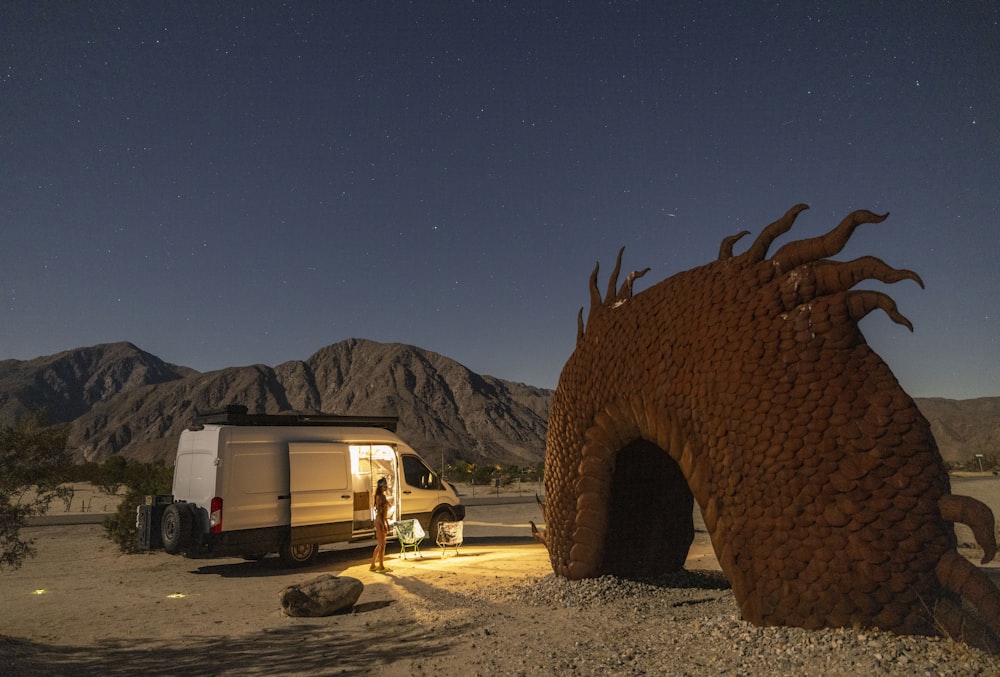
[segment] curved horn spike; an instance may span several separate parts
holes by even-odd
[[[533,521],[529,521],[530,526],[532,535],[535,540],[540,543],[547,546],[546,539],[546,535],[544,530],[540,530]]]
[[[743,230],[736,234],[724,238],[720,246],[718,260],[721,261],[730,259],[733,255],[733,246],[742,238],[751,232],[747,230]]]
[[[623,245],[620,249],[617,255],[616,264],[609,278],[606,294],[604,301],[605,304],[609,304],[613,302],[615,298],[615,291],[617,287],[617,281],[620,273],[622,257],[625,248]]]
[[[756,263],[764,260],[768,249],[775,239],[789,230],[792,226],[799,213],[809,208],[807,204],[798,204],[793,207],[782,217],[766,227],[747,251],[739,257],[750,263]]]
[[[599,261],[595,263],[595,267],[590,277],[589,286],[591,305],[591,313],[593,313],[594,309],[600,306],[601,304],[600,292],[597,286],[597,280],[599,269]]]
[[[995,519],[991,509],[987,505],[971,497],[951,494],[945,494],[939,500],[939,508],[942,518],[947,521],[965,524],[972,530],[977,542],[985,552],[980,564],[986,564],[993,559],[997,551],[997,546],[995,530]]]
[[[577,344],[583,339],[584,335],[583,307],[581,307],[578,313],[577,320]]]
[[[849,314],[857,323],[875,309],[881,309],[896,323],[906,327],[912,332],[913,328],[912,323],[904,316],[897,311],[896,303],[884,293],[868,290],[861,291],[849,292],[847,296],[847,306]]]
[[[841,251],[857,227],[866,223],[879,223],[885,220],[889,214],[879,215],[866,210],[857,210],[848,215],[832,230],[822,236],[791,242],[780,248],[771,259],[782,271],[788,270],[810,261],[817,261],[833,255]]]
[[[633,295],[633,286],[635,281],[643,276],[650,271],[649,266],[641,271],[634,271],[627,276],[625,281],[619,290],[617,296],[617,300],[630,299]]]
[[[872,279],[885,283],[893,283],[908,279],[916,282],[924,289],[924,284],[919,275],[912,271],[893,268],[877,257],[865,256],[848,262],[828,261],[821,261],[814,264],[817,296],[830,293],[849,290],[861,281]]]

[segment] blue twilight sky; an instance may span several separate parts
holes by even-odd
[[[799,201],[812,205],[779,243],[824,232],[857,207],[892,214],[886,223],[861,228],[839,260],[870,254],[922,275],[927,289],[907,281],[886,288],[915,327],[913,335],[878,312],[862,321],[864,334],[913,396],[1000,396],[1000,4],[991,1],[720,2],[59,2],[6,0],[0,9],[0,358],[28,359],[78,347],[125,340],[172,362],[203,370],[306,358],[319,348],[350,337],[413,344],[456,359],[477,372],[552,388],[575,343],[577,309],[589,305],[587,280],[596,260],[602,262],[601,289],[623,244],[625,270],[652,267],[636,290],[715,258],[721,238],[747,228],[754,234]]]

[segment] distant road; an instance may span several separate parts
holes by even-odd
[[[93,524],[101,524],[110,513],[67,513],[48,515],[27,519],[27,526],[31,527],[44,526],[78,525]]]
[[[101,524],[109,513],[97,512],[89,512],[85,513],[64,513],[48,515],[27,519],[27,527],[97,524]],[[474,497],[466,495],[460,496],[462,503],[468,506],[499,505],[534,503],[536,499],[533,495],[512,496],[508,494],[497,496],[484,493]]]
[[[461,503],[468,506],[489,505],[499,505],[529,503],[533,503],[537,500],[534,495],[511,496],[509,495],[494,496],[486,495],[473,497],[466,495],[460,495]]]

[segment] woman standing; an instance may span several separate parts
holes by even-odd
[[[392,570],[384,567],[384,558],[388,528],[389,501],[386,495],[387,487],[387,481],[385,477],[378,479],[374,500],[374,524],[377,542],[373,555],[370,570],[377,573],[387,573]]]

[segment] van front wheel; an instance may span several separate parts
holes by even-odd
[[[161,520],[161,538],[165,552],[172,554],[177,554],[190,544],[192,528],[192,515],[186,504],[172,503],[165,508]]]
[[[318,545],[314,543],[292,545],[287,542],[282,544],[279,553],[280,560],[285,566],[292,567],[299,567],[304,566],[311,562],[318,555]]]
[[[428,537],[436,542],[438,535],[439,525],[443,522],[452,522],[456,521],[456,517],[453,511],[449,508],[445,508],[435,513],[430,521],[428,533]]]

